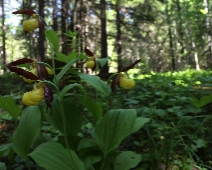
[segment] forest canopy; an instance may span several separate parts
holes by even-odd
[[[43,1],[23,0],[25,1],[15,0],[2,0],[0,13],[1,17],[1,41],[0,45],[1,55],[1,71],[6,70],[4,65],[16,59],[27,57],[41,61],[47,60],[52,55],[44,36],[39,35],[39,30],[25,34],[22,28],[22,23],[29,17],[25,15],[15,15],[11,12],[24,9],[30,9],[35,11],[46,21],[47,27],[55,30],[60,38],[61,47],[60,52],[68,56],[73,51],[83,53],[86,48],[92,51],[97,58],[104,58],[109,57],[109,62],[107,67],[103,69],[103,72],[113,72],[120,71],[122,67],[138,59],[142,59],[140,63],[137,67],[141,68],[140,73],[154,71],[159,72],[181,70],[192,68],[197,70],[210,68],[212,64],[211,29],[211,24],[212,2],[206,0],[202,1],[198,0],[190,1],[192,0],[133,0],[129,1],[125,0],[113,0],[109,1],[103,0],[74,0],[70,1],[62,0]],[[71,38],[64,34],[69,32],[76,33],[76,36]]]

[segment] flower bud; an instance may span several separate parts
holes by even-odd
[[[132,79],[128,79],[123,76],[120,76],[119,83],[120,87],[121,87],[125,89],[131,89],[135,87],[135,81]]]
[[[27,106],[33,106],[39,104],[44,98],[44,89],[42,88],[37,88],[29,92],[27,92],[23,95],[22,100],[23,104]]]
[[[38,28],[39,25],[38,18],[37,14],[33,14],[31,18],[24,21],[23,24],[23,29],[26,31],[33,31]]]
[[[93,61],[86,61],[86,67],[89,68],[93,68],[95,64],[95,62]]]

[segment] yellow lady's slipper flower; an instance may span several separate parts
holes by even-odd
[[[93,61],[86,61],[86,67],[89,68],[93,68],[95,64],[95,62]]]
[[[28,31],[33,31],[38,28],[39,24],[39,19],[37,14],[32,14],[32,17],[31,15],[30,19],[25,20],[23,23],[23,28],[24,30],[30,32]]]
[[[39,104],[44,98],[44,89],[42,88],[37,88],[29,92],[27,92],[23,95],[22,100],[23,104],[27,106],[33,106]]]
[[[52,70],[48,67],[45,67],[49,75],[53,75],[54,74]]]
[[[37,76],[38,76],[37,69],[35,66],[29,71],[32,73]],[[24,77],[23,76],[23,80],[28,83],[31,83],[35,81],[35,80],[28,79]],[[48,67],[45,67],[48,73],[48,75],[53,75],[53,71]]]
[[[121,74],[119,81],[120,88],[121,87],[125,89],[130,89],[134,88],[136,83],[135,82],[133,79],[128,79],[126,78],[122,75]]]
[[[37,76],[38,76],[37,69],[36,68],[32,68],[34,69],[30,70],[30,72]],[[23,80],[28,83],[30,83],[34,82],[34,80],[28,79],[24,77],[23,76]]]

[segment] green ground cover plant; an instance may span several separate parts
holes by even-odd
[[[0,101],[1,125],[10,123],[7,130],[0,134],[1,139],[0,154],[0,169],[11,169],[18,170],[22,169],[77,170],[133,170],[182,169],[199,169],[203,170],[212,169],[211,130],[211,85],[211,72],[189,70],[182,72],[170,73],[155,73],[140,75],[134,80],[123,77],[127,71],[132,69],[139,61],[135,62],[129,66],[123,68],[121,73],[115,73],[107,81],[102,81],[98,76],[86,74],[73,67],[78,61],[89,61],[88,65],[95,73],[103,66],[107,59],[98,60],[91,57],[92,52],[80,54],[73,52],[68,56],[59,52],[59,43],[57,34],[52,30],[46,29],[44,33],[49,43],[49,47],[52,52],[52,65],[42,62],[38,62],[25,58],[7,64],[9,71],[19,74],[18,78],[26,83],[31,82],[30,87],[32,91],[26,88],[25,95],[16,91],[9,94],[1,94]],[[56,71],[55,64],[56,60],[64,62],[64,66]],[[68,32],[67,36],[76,36],[76,33]],[[37,20],[32,11],[33,22]],[[64,77],[68,77],[67,82],[62,81]],[[36,72],[31,71],[36,68]],[[20,65],[26,68],[19,67]]]

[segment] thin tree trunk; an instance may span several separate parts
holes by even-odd
[[[189,30],[189,23],[188,19],[185,19],[185,28],[184,26],[185,31],[184,29],[185,35],[185,42],[187,54],[186,57],[186,63],[188,63],[188,62],[191,58],[192,48],[191,46],[192,42],[191,44],[191,39],[190,35],[191,37]],[[187,12],[189,7],[188,6],[188,2],[187,2],[184,0],[183,3],[184,3],[183,8],[184,6],[184,15],[188,15]]]
[[[211,67],[212,65],[212,44],[210,27],[210,19],[209,15],[210,16],[209,14],[208,1],[206,0],[203,1],[203,6],[205,7],[204,9],[206,13],[206,21],[207,35],[208,46],[209,52],[209,62],[207,63],[211,64],[208,66]]]
[[[172,35],[171,24],[168,8],[168,1],[166,1],[166,15],[168,26],[168,30],[169,42],[170,54],[172,62],[172,70],[175,70],[176,69],[175,62],[175,57],[173,47],[173,40]]]
[[[192,46],[194,50],[194,57],[196,70],[200,70],[198,58],[198,54],[196,50],[196,46],[194,40],[192,43]]]
[[[107,48],[107,32],[106,15],[106,1],[104,0],[100,0],[100,8],[101,12],[100,10],[101,26],[101,58],[105,58],[108,57]],[[107,79],[108,75],[109,67],[108,68],[108,63],[106,63],[102,69],[100,71],[100,77],[103,79]]]
[[[55,32],[56,30],[56,33],[58,29],[57,16],[57,0],[52,0],[52,5],[53,11],[52,16],[53,14],[53,26],[52,26]]]
[[[5,17],[4,19],[5,15],[5,13],[4,8],[5,10],[4,5],[4,0],[0,1],[3,3],[1,4],[2,10],[2,57],[3,59],[2,64],[5,65],[6,63],[6,32],[5,29],[6,31],[6,26],[4,25],[5,21]],[[6,67],[3,67],[3,71],[6,72]]]
[[[182,57],[183,53],[184,55],[184,42],[183,44],[184,40],[184,34],[182,25],[183,23],[181,14],[182,10],[181,11],[180,1],[178,0],[176,0],[176,2],[178,13],[178,21],[176,25],[177,26],[177,30],[179,35],[178,40],[181,48],[180,52]]]
[[[65,0],[61,0],[62,7],[61,12],[61,16],[62,14],[61,19],[61,27],[62,35],[61,33],[62,41],[62,53],[67,54],[67,48],[66,39],[67,37],[63,34],[67,32],[66,26],[67,10],[67,1]]]
[[[121,33],[122,35],[121,30],[121,18],[118,4],[116,4],[116,31],[117,29],[116,38],[116,44],[117,58],[118,68],[118,72],[120,72],[123,67],[122,60],[122,46]]]
[[[38,45],[38,56],[37,60],[40,61],[44,61],[45,59],[45,49],[46,51],[45,46],[45,37],[43,33],[42,35],[41,31],[39,34]],[[43,19],[44,17],[44,11],[45,1],[39,0],[39,17],[40,15]],[[38,30],[40,31],[42,30]]]

